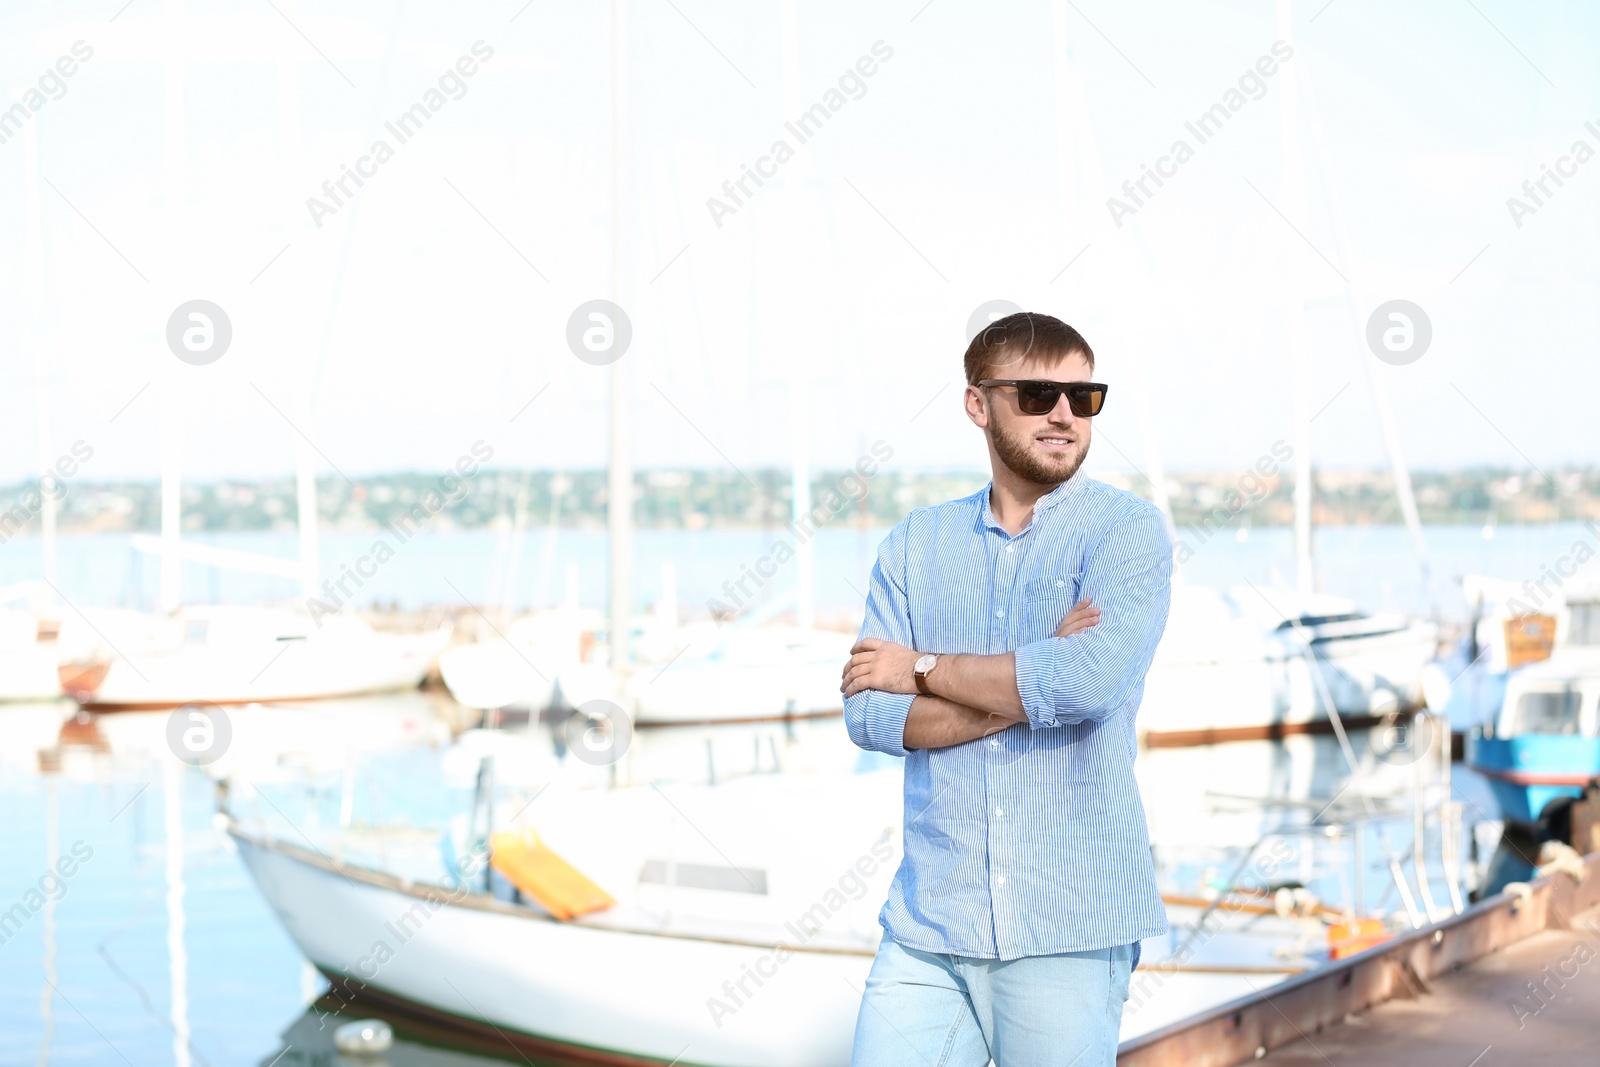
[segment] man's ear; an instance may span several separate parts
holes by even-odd
[[[969,384],[965,389],[964,400],[964,408],[969,419],[978,427],[986,429],[989,423],[989,415],[985,396],[979,388]]]

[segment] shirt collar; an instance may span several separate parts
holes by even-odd
[[[1017,536],[1031,528],[1035,520],[1055,506],[1081,490],[1089,479],[1081,466],[1073,476],[1038,499],[1035,504],[1032,519]],[[991,507],[991,497],[993,485],[992,479],[981,492],[981,519],[985,526],[1005,532],[994,516]]]

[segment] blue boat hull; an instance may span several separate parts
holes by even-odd
[[[1486,738],[1476,729],[1466,737],[1466,763],[1486,777],[1504,818],[1530,826],[1536,825],[1550,804],[1558,799],[1581,796],[1588,781],[1600,776],[1600,738],[1562,735],[1524,735],[1508,738]]]

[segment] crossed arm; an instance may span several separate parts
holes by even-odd
[[[1107,607],[1102,621],[1100,608],[1086,599],[1068,613],[1054,635],[999,655],[943,655],[926,679],[933,696],[917,694],[912,668],[921,650],[912,629],[907,587],[906,523],[893,529],[879,550],[861,636],[844,671],[845,718],[852,740],[860,747],[903,757],[911,749],[947,748],[1025,723],[1033,730],[1105,718],[1125,706],[1141,687],[1167,619],[1173,556],[1160,513],[1150,509],[1111,525],[1085,561],[1081,591]]]
[[[915,695],[906,718],[902,744],[907,750],[942,748],[974,740],[1028,721],[1016,679],[1015,653],[984,655],[941,655],[934,670],[925,678],[932,695],[918,694],[913,668],[921,653],[885,639],[865,638],[852,647],[852,657],[844,668],[841,690],[847,698],[869,689],[886,693]],[[1099,622],[1100,611],[1086,598],[1065,615],[1054,636],[1065,637],[1085,630]]]

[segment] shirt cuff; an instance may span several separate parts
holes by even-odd
[[[864,731],[872,749],[897,757],[905,757],[909,754],[903,745],[905,726],[914,695],[890,693],[874,690],[869,695],[863,719]]]
[[[1053,690],[1054,671],[1053,656],[1055,638],[1049,638],[1019,647],[1014,653],[1017,689],[1031,728],[1050,728],[1058,726]]]

